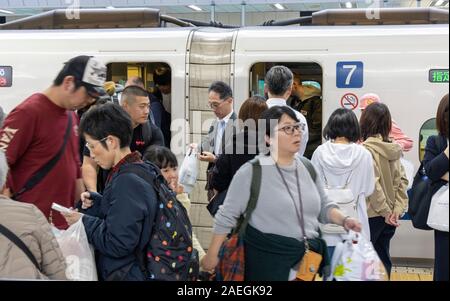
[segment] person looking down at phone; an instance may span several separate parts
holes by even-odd
[[[85,214],[74,212],[63,214],[70,226],[81,218],[89,241],[97,252],[97,268],[99,275],[99,280],[119,280],[136,281],[145,280],[146,276],[139,267],[138,255],[144,251],[150,239],[157,210],[157,195],[152,185],[142,178],[134,171],[123,172],[128,166],[132,164],[146,173],[152,174],[156,169],[142,161],[139,152],[131,152],[130,145],[133,130],[131,117],[119,105],[108,103],[102,106],[97,107],[85,113],[80,124],[80,133],[86,138],[86,145],[89,149],[91,158],[103,169],[111,169],[107,179],[103,196],[97,193],[86,192],[81,195]]]

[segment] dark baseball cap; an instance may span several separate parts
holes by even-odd
[[[74,76],[77,81],[81,82],[81,85],[85,87],[89,95],[94,98],[97,98],[106,94],[103,86],[106,80],[107,67],[101,62],[95,58],[91,56],[81,55],[83,56],[78,56],[71,59],[65,63],[65,67],[67,70],[67,74]]]

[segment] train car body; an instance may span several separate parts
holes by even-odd
[[[0,76],[3,80],[0,84],[0,104],[7,113],[28,96],[49,86],[64,63],[72,57],[82,54],[95,56],[109,66],[116,64],[165,63],[172,69],[172,120],[182,120],[178,125],[172,124],[172,136],[181,135],[182,140],[172,139],[172,148],[182,148],[190,141],[198,141],[209,127],[206,121],[214,117],[207,104],[207,88],[213,80],[222,80],[231,84],[234,94],[236,112],[245,99],[260,92],[265,69],[275,64],[285,64],[304,72],[321,85],[323,101],[323,125],[334,110],[342,106],[353,108],[359,116],[358,99],[366,92],[376,92],[390,108],[393,118],[407,135],[414,139],[414,148],[404,156],[418,167],[420,147],[424,145],[422,127],[430,119],[434,118],[440,98],[448,92],[449,40],[449,24],[436,25],[348,26],[256,27],[233,29],[199,28],[108,29],[20,30],[0,30]],[[433,258],[433,232],[413,229],[410,221],[403,221],[392,242],[392,257]],[[193,203],[193,222],[204,246],[208,246],[212,221],[205,209],[204,185],[200,183],[191,196]],[[189,127],[177,126],[186,121]],[[204,180],[204,165],[200,173]]]

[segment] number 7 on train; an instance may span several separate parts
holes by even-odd
[[[353,61],[351,62],[337,62],[336,69],[336,86],[339,88],[363,88],[363,71],[364,67],[363,62],[357,61]]]

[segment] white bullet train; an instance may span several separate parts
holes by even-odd
[[[198,141],[209,127],[200,122],[214,117],[207,104],[207,89],[212,81],[221,80],[229,83],[234,91],[235,112],[250,95],[264,93],[264,74],[274,64],[283,64],[302,75],[302,79],[316,82],[322,88],[324,124],[335,109],[342,106],[352,109],[359,115],[358,104],[360,96],[369,92],[377,93],[389,107],[395,120],[406,134],[414,140],[414,148],[404,156],[418,167],[426,138],[435,132],[434,119],[439,101],[449,90],[449,39],[448,10],[434,9],[382,9],[378,11],[352,10],[334,10],[315,13],[310,20],[300,19],[285,24],[298,22],[301,26],[264,26],[237,28],[200,27],[189,23],[160,15],[158,11],[150,9],[126,9],[122,10],[81,10],[79,18],[68,18],[67,11],[52,12],[0,25],[0,104],[7,113],[28,96],[49,86],[65,61],[79,54],[96,56],[108,66],[108,79],[121,82],[131,75],[141,76],[150,90],[153,86],[152,72],[157,66],[166,65],[171,69],[172,83],[172,120],[182,120],[191,126],[182,128],[172,123],[172,134],[183,136],[182,142],[172,148],[183,147],[189,141]],[[391,252],[392,257],[430,259],[434,256],[432,231],[414,230],[410,221],[404,220],[392,241]],[[212,222],[205,208],[204,185],[199,184],[193,193],[193,224],[204,247],[208,247]],[[160,27],[171,22],[179,26]],[[204,177],[204,165],[200,175]]]

